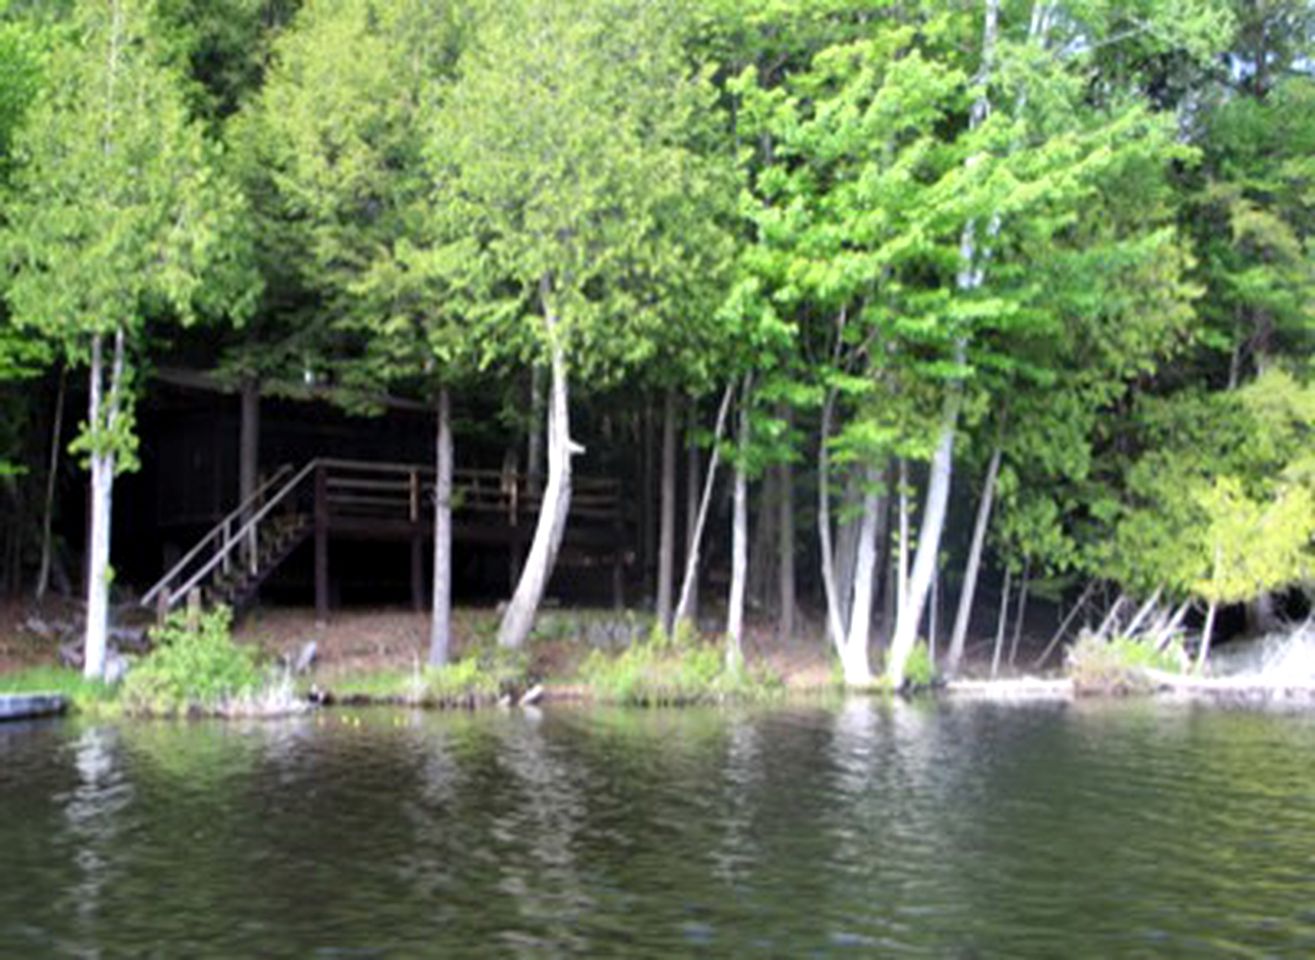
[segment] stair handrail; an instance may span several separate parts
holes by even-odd
[[[283,464],[252,493],[222,519],[203,537],[166,573],[141,597],[140,606],[149,607],[159,594],[176,577],[214,540],[224,534],[231,524],[250,509],[272,487],[283,480],[292,470],[292,464]]]
[[[180,587],[167,593],[165,597],[165,607],[170,608],[190,591],[224,561],[227,556],[260,524],[269,513],[292,493],[322,464],[320,460],[313,460],[308,463],[289,480],[256,512],[231,535],[227,545],[217,551]]]

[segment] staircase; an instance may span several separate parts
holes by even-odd
[[[238,612],[253,600],[259,587],[313,531],[314,525],[307,501],[314,495],[308,480],[316,474],[320,461],[313,461],[294,474],[290,465],[281,467],[207,533],[163,577],[144,594],[140,602],[143,607],[157,609],[161,617],[176,608],[193,591],[199,591],[202,601],[208,605],[227,604]]]
[[[160,617],[177,608],[195,590],[205,605],[228,604],[237,614],[255,601],[260,586],[308,539],[315,539],[316,607],[321,614],[327,610],[329,533],[369,540],[404,539],[413,542],[413,575],[422,540],[432,534],[433,468],[422,465],[380,463],[318,458],[295,470],[289,464],[281,467],[207,533],[141,598],[141,606],[155,609]],[[453,476],[454,537],[469,543],[501,543],[519,551],[527,541],[541,502],[539,486],[523,475],[495,470],[457,469]],[[569,538],[592,557],[610,556],[619,571],[627,539],[619,485],[615,480],[575,476]]]

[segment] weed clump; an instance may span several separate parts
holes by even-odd
[[[234,643],[231,633],[231,611],[224,606],[194,616],[182,612],[171,615],[164,625],[153,632],[154,649],[134,665],[123,682],[120,697],[121,706],[127,713],[157,716],[210,715],[249,715],[287,712],[296,705],[290,684],[260,669],[255,649]]]
[[[760,699],[782,690],[781,680],[761,669],[755,670],[743,665],[729,667],[721,646],[702,643],[689,631],[678,628],[673,638],[656,626],[649,638],[631,645],[618,656],[594,650],[581,667],[581,677],[599,701],[642,706],[670,706]]]
[[[1152,693],[1157,685],[1153,672],[1181,673],[1183,660],[1173,648],[1159,649],[1150,640],[1134,637],[1116,636],[1107,641],[1091,633],[1084,633],[1070,649],[1066,658],[1066,672],[1073,682],[1075,690],[1080,693],[1119,694]]]

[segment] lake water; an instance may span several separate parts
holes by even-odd
[[[742,712],[560,710],[442,714],[335,712],[281,722],[95,725],[74,721],[0,727],[0,957],[825,956],[1315,956],[1315,716],[1113,702],[1038,706],[895,704],[857,700],[841,706]]]

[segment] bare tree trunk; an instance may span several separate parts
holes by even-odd
[[[1008,613],[1011,585],[1011,570],[1006,567],[998,618],[997,630],[993,652],[990,675],[993,680],[997,675],[1008,619]]]
[[[727,386],[719,408],[714,431],[714,439],[707,473],[692,535],[687,546],[686,566],[674,619],[676,625],[689,619],[692,599],[697,580],[700,556],[700,546],[714,486],[719,456],[719,445],[724,434],[725,424],[734,389],[734,384]]]
[[[53,547],[52,537],[54,502],[56,493],[62,441],[62,430],[67,383],[67,368],[61,368],[53,416],[51,445],[43,508],[41,549],[39,565],[34,594],[37,601],[41,602],[49,587]]]
[[[835,563],[838,587],[839,611],[842,623],[846,630],[851,617],[854,585],[854,567],[856,562],[862,519],[862,474],[852,465],[845,470],[845,484],[842,492],[841,507],[841,516],[838,523],[837,552]]]
[[[954,440],[962,398],[962,380],[957,380],[949,385],[945,402],[939,440],[931,465],[924,514],[921,524],[906,608],[900,614],[890,652],[887,673],[893,685],[902,685],[905,664],[914,644],[942,535],[952,476]],[[970,110],[970,129],[977,129],[990,113],[990,102],[985,92],[993,70],[999,19],[999,0],[986,0],[981,63],[977,80],[982,91]],[[971,293],[981,287],[985,275],[981,263],[985,258],[977,248],[976,223],[970,217],[962,232],[960,246],[960,267],[956,283],[962,293]],[[967,362],[967,333],[961,333],[954,343],[954,363],[962,368]],[[994,235],[1000,222],[998,216],[992,218],[988,234]],[[965,162],[970,168],[980,160],[974,155]]]
[[[934,666],[937,660],[938,638],[938,624],[940,601],[940,573],[939,568],[933,576],[930,593],[928,616],[928,649],[930,662]]]
[[[1039,667],[1045,662],[1062,639],[1072,621],[1079,615],[1091,593],[1095,591],[1096,581],[1089,581],[1076,602],[1062,621],[1043,652],[1033,661],[1033,668]]]
[[[1208,608],[1195,670],[1199,673],[1203,672],[1207,663],[1215,624],[1218,602],[1211,599]]]
[[[795,626],[796,586],[794,501],[793,493],[794,477],[792,464],[788,460],[780,465],[778,481],[778,556],[779,632],[781,639],[788,642],[793,638]],[[787,425],[793,423],[792,411],[786,410]]]
[[[821,557],[821,574],[826,608],[827,636],[836,654],[843,660],[845,634],[836,577],[830,509],[830,472],[829,443],[836,392],[832,389],[827,391],[822,410],[817,466],[818,476],[818,498],[817,523]]]
[[[1008,662],[1011,668],[1015,665],[1017,652],[1023,628],[1028,598],[1030,577],[1030,558],[1025,560],[1020,591],[1015,617],[1015,621]]]
[[[731,583],[728,596],[726,661],[728,669],[737,669],[743,662],[743,627],[747,573],[748,532],[747,499],[747,457],[749,441],[752,376],[747,374],[742,387],[737,440],[737,456],[734,473]]]
[[[847,635],[841,657],[844,678],[846,686],[862,686],[871,683],[869,652],[870,627],[872,616],[874,573],[877,550],[878,518],[880,503],[880,494],[877,488],[878,476],[869,468],[866,479],[857,554],[853,575],[853,602]]]
[[[976,519],[949,648],[946,660],[946,672],[952,676],[957,673],[963,653],[971,618],[986,533],[988,528],[1001,459],[1001,447],[997,444],[991,456]]]
[[[108,394],[103,394],[104,355],[102,334],[95,334],[92,340],[88,428],[103,434],[91,451],[91,529],[88,550],[88,586],[84,660],[84,675],[92,680],[103,677],[107,652],[109,592],[109,569],[113,482],[115,467],[113,436],[119,425],[119,412],[121,407],[125,358],[124,331],[120,328],[115,331],[114,351]]]
[[[443,666],[448,662],[451,648],[451,629],[452,583],[451,572],[452,550],[452,500],[454,456],[449,389],[443,385],[439,390],[436,421],[436,475],[434,497],[434,536],[432,609],[431,613],[429,663],[433,666]]]
[[[686,553],[692,552],[699,533],[700,501],[701,482],[700,454],[695,438],[697,423],[697,406],[691,403],[689,412],[688,425],[686,494],[686,524],[685,543]],[[691,586],[686,606],[687,616],[692,620],[697,620],[699,600],[697,569]]]
[[[903,685],[905,663],[915,644],[939,550],[949,498],[953,464],[953,450],[961,397],[961,388],[956,384],[951,386],[945,401],[940,439],[931,463],[924,513],[920,528],[917,548],[909,581],[907,602],[898,619],[888,659],[887,674],[892,685],[897,688]],[[956,349],[956,363],[964,363],[964,346],[961,340]]]
[[[564,533],[571,499],[571,457],[583,451],[570,439],[568,373],[559,331],[559,319],[551,302],[551,279],[546,275],[540,280],[540,295],[550,356],[550,394],[548,415],[547,482],[531,546],[515,591],[500,625],[498,645],[516,650],[523,647],[533,626],[534,619],[552,572]]]
[[[899,517],[899,538],[897,562],[897,578],[896,607],[897,623],[905,616],[908,597],[910,528],[907,461],[902,456],[898,462],[898,473],[899,495],[898,505]]]
[[[677,412],[675,391],[669,389],[664,396],[662,434],[660,490],[661,504],[659,539],[656,613],[658,621],[664,631],[671,632],[672,626],[676,523],[675,501],[676,497],[676,427]]]

